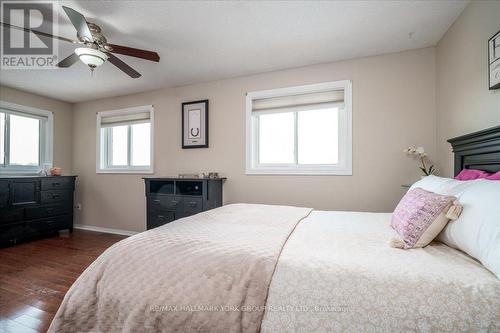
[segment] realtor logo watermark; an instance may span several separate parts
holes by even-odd
[[[56,17],[54,10],[53,2],[33,1],[2,1],[1,6],[1,22],[11,26],[11,28],[2,23],[1,32],[2,39],[1,46],[1,60],[0,64],[2,69],[51,69],[56,67],[57,61],[57,39],[41,35],[32,31],[38,31],[53,35],[57,27]],[[19,28],[30,29],[32,32],[26,32]]]

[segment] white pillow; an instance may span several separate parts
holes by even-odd
[[[461,181],[450,178],[446,178],[430,175],[417,182],[412,185],[410,189],[413,189],[419,187],[425,190],[439,194],[444,195],[452,195],[458,198],[461,193],[474,181]]]
[[[433,176],[429,176],[416,183],[412,187],[420,187],[426,190],[445,195],[454,195],[463,207],[462,215],[455,221],[450,221],[437,238],[441,242],[467,253],[478,260],[500,279],[500,181],[494,181],[482,179],[467,181],[461,181]]]

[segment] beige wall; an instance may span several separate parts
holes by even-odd
[[[33,107],[54,112],[54,136],[53,159],[53,164],[62,168],[64,174],[71,174],[72,168],[72,117],[72,105],[68,103],[42,96],[18,90],[4,86],[0,86],[0,100],[21,105]]]
[[[412,144],[425,146],[433,157],[435,153],[435,48],[418,50],[301,68],[144,93],[94,101],[74,105],[73,125],[73,158],[74,172],[80,176],[77,198],[83,205],[83,210],[77,213],[77,223],[89,225],[139,231],[145,228],[145,206],[143,182],[140,175],[102,175],[95,172],[96,112],[134,106],[153,104],[155,111],[155,174],[161,176],[189,172],[217,171],[228,178],[224,189],[225,203],[243,202],[287,204],[334,210],[392,211],[403,193],[400,185],[418,179],[417,164],[402,154],[402,148]],[[353,81],[353,176],[245,176],[245,92],[345,79]],[[181,103],[205,98],[210,99],[210,149],[181,150]]]
[[[451,176],[453,172],[453,157],[450,146],[446,141],[447,139],[500,124],[500,90],[488,91],[488,55],[487,42],[490,37],[500,30],[500,1],[472,1],[444,36],[437,46],[436,68],[437,80],[436,86],[437,106],[437,145],[441,174]]]
[[[225,203],[246,202],[288,204],[333,210],[391,211],[404,192],[399,185],[418,179],[416,163],[402,154],[401,149],[409,145],[423,145],[437,163],[441,175],[452,175],[453,156],[446,139],[500,124],[500,90],[488,91],[487,40],[500,29],[500,1],[472,1],[434,49],[430,48],[288,70],[100,100],[72,105],[64,102],[6,87],[0,85],[0,100],[50,110],[55,113],[54,150],[54,164],[80,176],[76,201],[83,203],[83,210],[76,213],[76,223],[104,227],[139,231],[145,228],[144,186],[140,175],[102,175],[95,172],[96,111],[151,104],[155,106],[155,174],[159,176],[190,172],[217,171],[229,178],[224,187]],[[353,176],[245,176],[245,92],[345,79],[353,80]],[[181,102],[206,98],[210,99],[210,149],[181,150]]]
[[[500,124],[500,90],[490,92],[487,87],[487,40],[500,29],[500,1],[473,1],[444,36],[437,47],[250,76],[81,103],[74,105],[0,86],[0,100],[52,110],[55,114],[55,134],[54,163],[80,176],[77,191],[77,202],[83,203],[83,210],[76,212],[76,223],[104,227],[138,231],[145,229],[145,210],[144,185],[140,175],[104,175],[95,173],[96,112],[133,106],[153,104],[155,108],[155,174],[159,176],[190,172],[217,171],[229,178],[224,187],[225,203],[246,202],[300,205],[332,210],[391,211],[404,192],[399,185],[411,182],[419,177],[416,163],[402,154],[402,149],[410,145],[423,145],[437,163],[442,175],[452,175],[452,152],[445,139]],[[245,176],[245,92],[344,79],[351,79],[353,84],[353,176]],[[210,99],[210,149],[181,150],[181,102],[206,98]]]

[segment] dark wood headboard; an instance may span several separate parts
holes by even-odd
[[[480,131],[465,135],[448,140],[448,141],[452,146],[454,154],[454,172],[456,176],[462,169],[477,169],[492,172],[500,171],[500,126],[495,127]]]

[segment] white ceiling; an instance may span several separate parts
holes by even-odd
[[[59,1],[61,5],[69,6],[85,15],[88,21],[99,24],[110,43],[158,51],[161,58],[160,64],[126,56],[118,56],[143,75],[140,79],[131,79],[108,62],[97,69],[92,77],[84,64],[80,62],[68,69],[34,70],[1,70],[0,84],[71,102],[77,102],[144,91],[245,75],[419,48],[435,45],[466,6],[468,1],[239,1],[208,2],[203,1]],[[58,35],[74,38],[76,32],[56,1],[58,9]],[[72,44],[59,42],[59,59],[65,58],[75,48]]]

